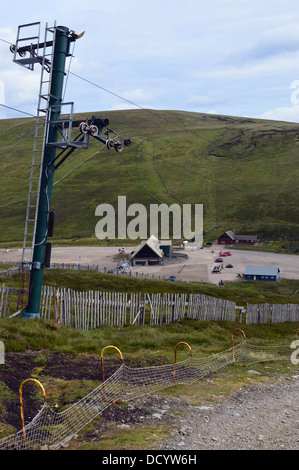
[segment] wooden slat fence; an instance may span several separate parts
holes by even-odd
[[[265,303],[266,304],[247,304],[246,313],[246,324],[261,323],[270,323],[293,322],[299,322],[299,304],[273,304],[273,305]]]
[[[236,303],[226,300],[212,297],[201,294],[137,293],[87,291],[79,292],[72,289],[44,286],[42,290],[40,313],[41,318],[47,321],[53,321],[58,324],[84,330],[94,329],[103,325],[122,327],[126,325],[162,325],[186,318],[210,321],[217,321],[222,320],[249,324],[262,323],[299,322],[299,304],[248,304],[243,315],[238,316]],[[12,283],[7,287],[4,282],[0,288],[0,318],[15,315],[19,290],[14,288]]]
[[[208,320],[223,320],[234,321],[236,308],[234,303],[200,294],[195,295],[162,293],[129,293],[89,291],[80,292],[67,288],[57,288],[44,286],[42,290],[40,313],[41,318],[47,321],[53,321],[63,326],[68,326],[85,330],[96,328],[102,325],[108,325],[122,327],[126,325],[142,325],[146,324],[155,325],[167,324],[185,318]],[[18,294],[18,289],[14,289],[12,284],[7,288],[4,283],[0,289],[0,318],[15,314]]]
[[[13,283],[11,282],[10,286],[8,287],[7,288],[4,282],[0,288],[0,318],[5,317],[10,315],[12,310],[16,311],[16,297],[18,294],[18,289],[14,289],[13,287]]]
[[[206,320],[215,320],[213,321],[222,320],[231,321],[235,322],[236,316],[236,303],[226,300],[212,297],[200,294],[190,294],[188,304],[188,311],[187,316],[190,318]]]

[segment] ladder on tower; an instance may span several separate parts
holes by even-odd
[[[29,292],[30,280],[30,275],[32,267],[36,233],[40,190],[43,165],[43,158],[47,135],[47,123],[49,118],[50,98],[56,31],[56,22],[52,28],[46,24],[45,31],[44,42],[40,44],[37,35],[34,39],[38,39],[37,48],[32,49],[28,46],[29,58],[25,58],[21,54],[21,59],[16,60],[16,56],[20,43],[26,41],[30,40],[34,37],[21,37],[22,27],[37,25],[39,29],[39,23],[32,23],[29,25],[24,25],[19,28],[15,51],[15,57],[14,61],[32,70],[34,63],[40,63],[41,67],[39,94],[34,139],[33,155],[32,159],[27,206],[26,215],[21,264],[21,282],[17,310],[23,308],[27,305]]]

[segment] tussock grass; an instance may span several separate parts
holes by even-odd
[[[219,322],[193,320],[187,319],[167,325],[156,326],[144,325],[136,325],[119,328],[103,326],[91,331],[85,331],[64,327],[58,328],[53,324],[36,319],[26,320],[14,318],[16,319],[0,319],[0,339],[5,342],[6,351],[24,351],[28,350],[45,351],[55,351],[74,355],[87,354],[100,354],[104,347],[111,344],[117,346],[126,357],[137,362],[139,359],[143,363],[156,357],[173,361],[175,345],[182,340],[189,344],[197,355],[209,355],[231,347],[231,331],[236,327],[242,328],[245,332],[247,339],[253,340],[256,345],[263,344],[271,345],[280,344],[290,344],[294,340],[299,323],[294,323],[247,325],[241,325],[223,321]],[[182,347],[178,352],[180,358],[186,358],[189,354],[188,350]],[[235,344],[243,340],[242,335],[235,334]],[[107,354],[117,354],[112,351],[107,350]]]

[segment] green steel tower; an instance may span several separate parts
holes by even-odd
[[[44,42],[40,42],[40,23],[32,23],[19,26],[16,45],[11,47],[15,62],[33,71],[34,64],[38,63],[42,66],[34,148],[34,156],[32,164],[27,210],[22,261],[22,265],[29,265],[29,275],[25,317],[39,317],[40,303],[46,252],[49,247],[47,242],[50,217],[50,208],[57,147],[56,145],[59,129],[57,123],[60,119],[66,64],[66,60],[70,53],[70,44],[84,33],[78,35],[64,26],[56,26],[49,28],[46,24]],[[27,239],[31,244],[29,256],[29,260],[25,258],[28,253]]]
[[[117,152],[123,151],[123,144],[118,140],[110,139],[110,133],[115,134],[116,138],[120,137],[116,132],[108,128],[105,133],[107,138],[100,136],[103,128],[109,126],[109,120],[94,116],[90,119],[85,121],[73,121],[73,103],[62,103],[67,56],[70,56],[70,44],[83,36],[84,31],[75,32],[64,26],[45,27],[44,41],[40,43],[40,22],[18,26],[17,43],[10,48],[14,55],[13,61],[33,71],[35,63],[41,64],[41,73],[39,97],[35,130],[34,146],[28,197],[21,266],[22,270],[22,277],[20,295],[25,292],[27,296],[25,309],[21,309],[25,318],[40,317],[40,308],[44,268],[50,266],[51,243],[48,243],[48,236],[53,235],[53,214],[50,210],[54,172],[70,155],[76,148],[87,149],[90,136],[105,144],[110,151],[113,147]],[[69,118],[61,119],[61,110],[64,105],[70,106]],[[23,289],[23,272],[29,273],[27,290]],[[79,128],[76,137],[72,138],[72,129]],[[130,146],[130,139],[124,139],[124,145]]]
[[[54,170],[54,162],[56,154],[56,147],[45,144],[41,180],[36,231],[29,288],[29,296],[25,316],[34,316],[39,315],[42,284],[43,280],[44,264],[46,250],[51,199]],[[68,28],[59,26],[56,30],[56,34],[54,50],[53,68],[50,92],[49,107],[50,112],[48,130],[48,142],[57,142],[58,129],[54,121],[59,120],[61,110],[61,106],[65,71],[66,58],[69,53],[70,45],[70,32]]]

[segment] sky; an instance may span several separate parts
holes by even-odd
[[[180,110],[205,113],[299,122],[299,4],[297,0],[196,0],[114,0],[110,2],[91,0],[84,2],[78,0],[26,1],[15,0],[13,6],[1,0],[0,37],[0,103],[36,115],[40,75],[40,65],[31,71],[13,62],[8,42],[15,43],[18,25],[41,21],[41,36],[43,40],[46,23],[66,26],[71,30],[85,30],[84,36],[76,41],[69,67],[71,72],[94,84],[89,83],[71,74],[67,76],[64,100],[74,102],[74,112],[85,112],[143,108],[159,110]],[[22,114],[0,106],[0,118],[22,117]]]

